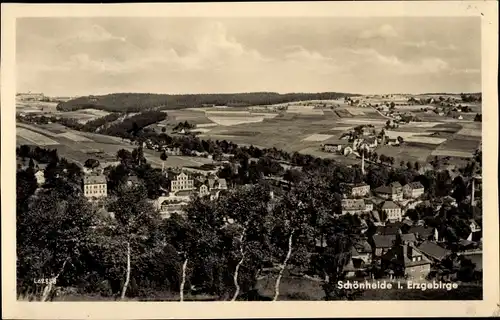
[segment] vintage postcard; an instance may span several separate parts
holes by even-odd
[[[494,1],[325,2],[128,4],[108,5],[2,5],[1,117],[2,121],[2,289],[4,317],[18,319],[114,319],[381,316],[492,316],[499,310],[498,111],[497,91],[498,49],[498,4]]]

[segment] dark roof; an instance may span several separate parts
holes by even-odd
[[[392,188],[388,186],[379,186],[381,187],[377,187],[374,191],[378,193],[380,193],[391,194],[392,192]]]
[[[424,241],[418,248],[421,252],[432,258],[439,260],[441,260],[449,254],[450,254],[450,251],[432,242],[428,241]]]
[[[103,175],[86,175],[88,176],[84,176],[84,184],[106,184],[106,177]]]
[[[398,182],[393,182],[389,184],[390,187],[395,188],[400,188],[403,186]]]
[[[371,247],[367,241],[366,240],[362,240],[362,241],[355,243],[354,246],[356,249],[358,253],[370,253],[372,252]]]
[[[394,235],[381,235],[377,234],[373,236],[373,238],[374,244],[376,248],[389,248],[393,246],[395,239],[396,241],[396,236]]]
[[[382,210],[387,209],[399,209],[400,207],[398,205],[391,201],[385,201],[382,207]]]
[[[425,239],[429,237],[433,234],[433,228],[429,227],[421,226],[413,226],[408,229],[408,233],[413,233],[417,235],[417,236],[421,238],[425,238]]]
[[[385,235],[394,235],[398,234],[400,229],[402,225],[401,223],[389,223],[384,226],[382,226],[378,227],[376,231],[378,234]]]
[[[351,143],[347,140],[331,138],[332,139],[328,139],[324,144],[324,146],[332,146],[343,145],[347,145]]]
[[[394,247],[390,250],[383,257],[383,259],[402,266],[405,268],[427,264],[431,264],[431,261],[423,254],[419,250],[412,246],[404,245],[400,245]],[[420,261],[412,261],[412,258],[417,256],[421,257]]]
[[[409,234],[403,234],[401,235],[401,239],[406,242],[407,241],[412,242],[416,242],[417,238],[416,240],[415,234],[411,233],[407,233]]]

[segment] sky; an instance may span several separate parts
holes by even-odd
[[[17,20],[16,44],[17,92],[42,92],[50,96],[70,96],[124,92],[164,93],[171,94],[196,93],[223,93],[268,91],[284,93],[291,92],[323,92],[330,91],[369,94],[396,93],[458,92],[481,92],[481,25],[478,17],[394,17],[256,18],[117,18],[22,18]]]

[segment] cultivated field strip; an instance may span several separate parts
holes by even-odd
[[[36,132],[29,130],[25,128],[18,128],[20,127],[16,128],[16,135],[17,135],[28,141],[36,145],[41,146],[53,145],[57,145],[59,144],[57,141],[53,140],[46,136]]]

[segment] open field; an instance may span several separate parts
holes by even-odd
[[[112,161],[109,159],[116,159],[117,150],[124,149],[131,151],[136,147],[125,142],[120,138],[97,134],[80,132],[67,129],[65,133],[54,133],[49,130],[61,130],[60,125],[55,124],[45,125],[41,127],[34,125],[18,124],[17,131],[17,146],[24,144],[45,147],[58,150],[59,155],[68,159],[81,165],[89,158],[99,158],[108,161]],[[169,156],[165,163],[166,167],[199,166],[208,163],[213,163],[213,161],[207,158],[176,156]],[[144,149],[146,159],[155,167],[159,168],[163,165],[160,156],[160,152]]]
[[[334,135],[320,134],[313,134],[303,139],[303,141],[324,141],[332,137]]]
[[[60,143],[52,139],[47,136],[41,134],[27,129],[18,127],[17,129],[16,127],[16,135],[19,136],[25,140],[30,142],[35,145],[40,146],[56,145]]]
[[[201,139],[228,140],[241,145],[269,147],[274,147],[291,152],[301,152],[316,156],[333,158],[346,163],[354,163],[359,160],[320,151],[321,145],[328,139],[338,139],[342,134],[359,125],[373,125],[378,132],[388,120],[372,108],[346,106],[342,100],[335,101],[344,107],[331,109],[326,101],[317,102],[308,101],[282,104],[289,110],[276,111],[276,106],[187,108],[180,110],[167,110],[168,117],[165,121],[149,126],[159,132],[165,126],[168,134],[180,122],[187,121],[197,126],[194,130]],[[447,155],[461,157],[471,157],[481,137],[481,123],[464,120],[449,119],[433,114],[426,114],[422,122],[414,122],[402,125],[397,129],[386,130],[387,135],[392,138],[403,137],[406,143],[401,147],[386,146],[378,147],[375,152],[395,157],[395,161],[425,161],[432,155]],[[63,144],[79,141],[84,150],[100,148],[109,153],[115,153],[120,147],[133,148],[120,138],[77,132],[62,134],[71,131],[60,125],[49,124],[28,129],[49,137]],[[79,117],[90,109],[64,113],[68,116]],[[316,108],[317,103],[327,103],[327,108]],[[93,148],[87,148],[84,144],[95,144]],[[420,109],[427,106],[416,106]],[[86,116],[94,116],[87,113]]]

